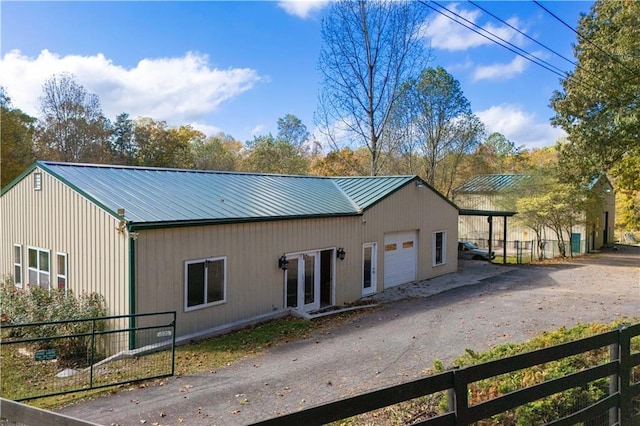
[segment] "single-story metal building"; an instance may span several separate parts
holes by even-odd
[[[394,286],[457,271],[458,208],[416,176],[352,177],[316,177],[46,162],[37,162],[3,190],[0,200],[2,220],[0,275],[12,276],[16,286],[34,285],[72,289],[74,293],[97,292],[105,297],[112,315],[177,310],[177,336],[195,336],[213,328],[292,309],[302,312],[314,312],[326,306],[345,304]]]

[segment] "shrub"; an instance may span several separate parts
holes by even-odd
[[[469,384],[469,404],[473,405],[545,381],[565,376],[587,368],[607,362],[609,358],[609,348],[602,348],[555,361]],[[573,413],[600,400],[608,394],[608,379],[599,379],[582,387],[574,388],[516,408],[510,412],[503,413],[478,424],[524,425],[545,423],[556,419],[560,416]],[[519,344],[503,344],[481,354],[467,348],[465,354],[454,361],[454,367],[461,367],[478,364],[518,354],[561,344],[609,331],[622,325],[622,320],[611,324],[580,324],[572,328],[561,327],[557,330],[543,333],[539,336],[527,342]],[[632,347],[634,352],[640,351],[640,340],[632,339]],[[637,368],[634,372],[633,382],[640,381],[640,372]],[[440,407],[447,406],[443,400]]]
[[[25,327],[12,327],[6,330],[2,337],[29,339],[82,334],[94,331],[104,331],[106,327],[106,320],[30,325],[27,324],[106,317],[108,311],[104,297],[96,293],[84,293],[76,298],[70,289],[65,295],[64,290],[57,289],[47,290],[39,287],[15,288],[12,278],[5,278],[0,286],[2,324],[14,325],[25,324]],[[57,350],[59,358],[65,360],[75,360],[86,359],[91,347],[91,336],[75,336],[34,342],[37,349],[48,347],[53,347]]]

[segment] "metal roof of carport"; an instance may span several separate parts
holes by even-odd
[[[321,177],[193,170],[69,163],[43,161],[35,163],[25,175],[36,167],[40,167],[116,217],[119,209],[124,209],[126,219],[131,229],[182,226],[202,224],[273,220],[296,218],[342,216],[357,215],[410,182],[420,178],[413,176]]]

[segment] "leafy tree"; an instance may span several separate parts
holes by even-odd
[[[345,147],[338,151],[332,151],[323,156],[318,155],[313,159],[311,167],[311,174],[323,176],[358,176],[365,175],[369,165],[369,156],[366,148],[361,148],[355,151]]]
[[[589,226],[594,219],[584,213],[593,210],[595,203],[601,201],[584,186],[575,186],[571,184],[564,183],[559,180],[559,170],[554,166],[542,168],[530,175],[529,179],[521,181],[510,195],[503,200],[502,208],[512,203],[518,213],[514,218],[516,222],[533,229],[538,241],[540,259],[544,256],[544,243],[545,237],[543,233],[545,227],[551,229],[555,235],[559,252],[563,257],[567,255],[567,242],[571,243],[571,236],[574,228],[581,223]]]
[[[252,172],[302,175],[308,173],[308,162],[296,149],[292,144],[284,140],[279,140],[270,135],[255,137],[253,141],[247,143],[247,152],[243,162],[243,170]]]
[[[111,150],[114,163],[129,165],[134,165],[138,147],[136,146],[134,134],[134,122],[129,117],[128,113],[121,113],[116,117],[116,121],[113,125],[111,137]]]
[[[398,99],[400,86],[417,70],[422,69],[428,59],[420,34],[421,27],[424,23],[425,8],[417,2],[384,0],[368,1],[343,1],[332,2],[327,17],[323,20],[321,34],[323,43],[319,61],[319,66],[322,76],[322,88],[319,99],[319,110],[316,118],[319,126],[336,152],[345,146],[366,146],[370,154],[370,175],[378,174],[384,151],[389,153],[391,141],[384,138],[391,113]]]
[[[515,173],[522,171],[522,167],[524,162],[523,154],[524,150],[524,146],[516,147],[515,143],[507,138],[501,133],[495,132],[487,137],[485,141],[478,146],[478,149],[492,171],[488,173],[496,173],[500,174],[509,173]]]
[[[425,69],[417,80],[409,79],[403,86],[401,101],[395,113],[401,120],[396,126],[406,130],[401,138],[410,146],[406,151],[416,150],[422,158],[424,165],[422,171],[428,183],[446,195],[450,194],[457,175],[457,169],[464,156],[474,150],[484,133],[484,127],[480,120],[472,113],[469,101],[465,97],[458,81],[441,67]]]
[[[110,162],[108,140],[110,133],[110,122],[103,116],[98,97],[94,94],[88,93],[72,74],[62,73],[52,77],[44,83],[40,108],[42,116],[42,120],[38,122],[35,133],[36,154],[40,158],[55,160],[77,162]]]
[[[3,87],[0,86],[0,138],[1,142],[0,159],[0,185],[5,186],[11,182],[18,176],[29,166],[34,162],[35,158],[33,151],[32,142],[33,129],[35,118],[26,115],[21,110],[12,108],[10,99],[7,95]]]
[[[640,39],[637,35],[637,30],[640,26],[640,1],[610,1],[598,0],[592,6],[589,14],[582,16],[577,29],[580,36],[574,50],[578,66],[562,80],[562,90],[554,93],[550,103],[556,112],[552,123],[563,128],[568,134],[568,143],[559,146],[561,154],[560,160],[566,176],[570,179],[587,183],[603,172],[622,173],[625,169],[615,166],[621,163],[634,165],[633,173],[640,174],[637,159],[640,155],[640,63]],[[630,185],[629,190],[640,190],[640,183],[636,180],[622,180],[619,184]]]
[[[177,128],[170,128],[165,121],[156,121],[145,117],[134,121],[134,133],[135,143],[138,148],[136,163],[138,165],[156,167],[189,168],[193,167],[191,152],[191,144],[206,138],[203,133],[194,129],[190,126],[181,126]]]
[[[237,170],[240,159],[240,151],[243,145],[231,136],[221,132],[204,140],[197,140],[193,142],[191,147],[193,159],[193,164],[196,169],[207,170],[215,170],[230,171]]]
[[[310,138],[310,134],[305,126],[299,118],[292,114],[288,114],[283,117],[278,119],[277,123],[278,127],[278,134],[276,135],[276,139],[285,141],[289,143],[301,154],[305,154],[308,150],[305,144]]]

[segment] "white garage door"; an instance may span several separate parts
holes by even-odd
[[[414,281],[416,280],[417,272],[417,231],[410,231],[388,234],[385,235],[384,251],[384,288],[387,288]]]

